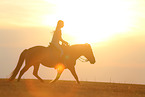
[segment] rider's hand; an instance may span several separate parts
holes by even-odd
[[[63,43],[67,46],[69,46],[69,43],[67,42]]]
[[[69,43],[66,43],[67,46],[69,46]]]

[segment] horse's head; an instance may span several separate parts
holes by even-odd
[[[85,47],[83,53],[85,54],[83,54],[88,60],[88,62],[89,60],[91,64],[94,64],[96,62],[92,49],[90,44],[86,43],[85,45],[84,43]]]

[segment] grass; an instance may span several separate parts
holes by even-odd
[[[94,82],[81,82],[81,85],[75,83],[77,82],[73,81],[57,81],[57,82],[53,84],[49,84],[50,81],[46,79],[44,83],[42,83],[38,80],[32,79],[23,79],[19,82],[18,82],[15,80],[11,82],[10,82],[6,79],[0,79],[0,97],[145,97],[145,85],[127,84],[112,83]]]

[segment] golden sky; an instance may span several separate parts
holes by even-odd
[[[137,77],[130,79],[126,79],[128,81],[141,78],[142,73],[145,73],[142,69],[142,67],[145,67],[145,39],[144,41],[145,33],[145,0],[1,0],[0,3],[0,48],[1,46],[0,52],[1,64],[5,64],[5,66],[0,65],[2,67],[6,69],[9,63],[5,61],[7,57],[5,56],[11,56],[9,59],[14,63],[11,67],[9,71],[6,71],[6,75],[1,75],[4,71],[0,70],[0,76],[5,77],[14,68],[17,61],[19,55],[23,49],[31,47],[37,45],[42,45],[47,46],[51,40],[53,29],[54,31],[57,21],[60,19],[64,20],[65,25],[63,29],[63,38],[71,44],[84,43],[91,43],[97,61],[96,64],[91,67],[89,63],[83,64],[87,66],[86,69],[90,66],[89,72],[92,68],[97,74],[92,76],[98,77],[99,81],[106,81],[111,78],[103,78],[100,76],[115,76],[113,80],[120,81],[124,81],[126,78],[121,78],[115,74],[119,72],[120,76],[119,68],[125,69],[128,74],[128,69]],[[80,72],[84,72],[81,63],[79,63],[77,69],[82,78],[82,80],[85,79],[83,73]],[[140,80],[137,80],[134,82],[141,83],[145,82],[145,78]],[[132,68],[136,68],[138,70],[132,71]],[[16,57],[11,59],[12,56],[17,56]],[[108,75],[107,71],[108,72],[113,74]],[[98,68],[101,70],[97,72]],[[139,74],[141,77],[137,78]],[[62,77],[65,79],[66,75],[64,74],[65,77]],[[100,72],[100,75],[97,73]],[[130,72],[127,77],[129,76]],[[92,74],[93,73],[87,73]]]
[[[106,40],[111,37],[117,34],[119,34],[131,32],[131,34],[141,34],[145,30],[144,25],[144,21],[145,21],[144,17],[145,15],[144,11],[145,9],[144,4],[145,4],[143,0],[100,0],[97,1],[91,0],[80,1],[76,0],[68,1],[64,0],[58,1],[60,0],[10,0],[12,1],[3,0],[0,4],[1,7],[0,12],[1,10],[0,17],[0,28],[13,28],[18,26],[19,27],[48,27],[54,29],[55,29],[56,23],[59,19],[63,19],[65,23],[64,32],[71,36],[75,37],[76,41],[76,42],[81,43],[90,42],[98,42]],[[81,35],[86,36],[80,38]]]

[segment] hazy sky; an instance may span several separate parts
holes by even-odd
[[[62,0],[1,0],[0,3],[0,67],[0,78],[8,78],[10,73],[12,72],[16,65],[20,54],[25,48],[29,48],[33,46],[40,45],[47,46],[51,40],[53,34],[52,33],[55,28],[57,21],[60,19],[64,20],[65,24],[63,31],[63,38],[71,44],[83,43],[87,42],[91,44],[95,55],[96,60],[97,60],[95,64],[83,63],[78,60],[77,62],[76,69],[80,80],[87,81],[115,82],[124,83],[132,83],[145,84],[145,37],[145,0],[97,0],[74,0],[70,1]],[[51,79],[55,78],[56,70],[48,68],[41,66],[39,73],[40,77],[47,79]],[[75,80],[71,74],[68,70],[65,70],[60,79],[69,80]],[[24,74],[23,78],[35,78],[32,74],[33,67],[25,74]]]

